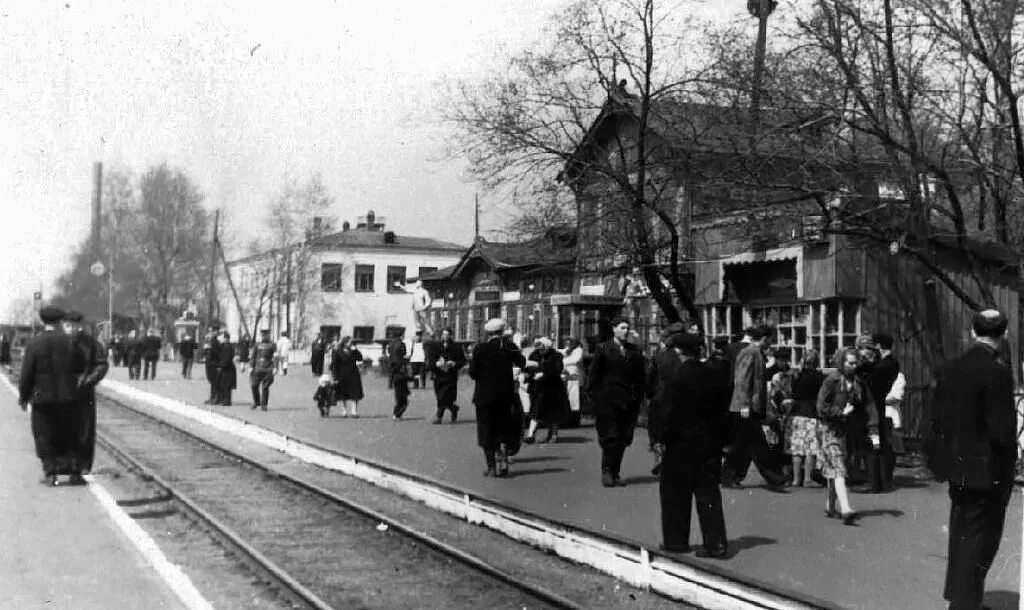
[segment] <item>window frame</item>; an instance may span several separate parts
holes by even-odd
[[[354,292],[361,293],[375,293],[375,265],[369,264],[356,264],[354,276]],[[360,283],[361,279],[369,277],[369,288],[361,287]]]
[[[375,327],[371,325],[352,326],[352,342],[355,344],[369,344],[373,342]],[[369,329],[369,334],[365,338],[360,335],[365,333],[366,329]],[[359,332],[364,330],[364,333]]]
[[[405,292],[404,288],[394,286],[396,282],[404,285],[408,276],[407,274],[408,268],[404,265],[388,265],[386,274],[387,292],[392,293],[401,293]],[[400,281],[395,279],[398,275],[394,271],[401,268],[401,277]]]
[[[321,263],[320,280],[321,292],[330,293],[340,293],[344,292],[343,285],[343,279],[344,265],[341,263]],[[326,275],[328,267],[336,271],[337,275],[333,283],[331,288],[327,288]]]

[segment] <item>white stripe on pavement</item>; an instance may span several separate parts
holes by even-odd
[[[93,476],[86,477],[89,482],[88,488],[107,514],[184,605],[190,610],[213,610],[213,606],[206,600],[183,571],[176,565],[170,562],[156,543],[132,518],[125,510],[120,507],[110,494]],[[18,391],[5,374],[0,374],[0,381],[17,397]]]

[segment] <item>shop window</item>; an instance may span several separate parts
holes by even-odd
[[[375,271],[373,265],[357,265],[355,271],[355,292],[374,292],[374,275]]]
[[[321,265],[321,288],[323,292],[342,292],[342,265],[335,263],[325,263]]]
[[[421,280],[425,274],[431,273],[437,270],[437,266],[429,266],[425,267],[418,267],[418,273],[417,277]]]
[[[387,266],[387,290],[392,293],[399,292],[404,292],[404,286],[406,282],[406,266]]]
[[[374,326],[354,326],[352,332],[352,337],[353,343],[372,343],[374,336]]]

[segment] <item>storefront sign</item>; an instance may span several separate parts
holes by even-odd
[[[497,290],[476,290],[474,293],[474,298],[475,302],[495,302],[501,300],[501,292]]]
[[[550,304],[553,306],[565,305],[590,306],[622,306],[624,300],[620,297],[616,297],[600,295],[582,294],[558,294],[550,296]]]
[[[502,293],[501,298],[502,302],[513,302],[521,300],[521,292],[517,290],[515,291],[507,291]]]

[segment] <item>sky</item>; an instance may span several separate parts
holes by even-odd
[[[8,317],[13,302],[43,288],[44,300],[53,294],[54,279],[68,267],[72,251],[88,233],[93,162],[138,175],[162,161],[185,171],[206,195],[205,207],[224,210],[229,238],[240,245],[257,236],[264,207],[288,177],[303,179],[318,171],[335,197],[338,223],[374,210],[396,233],[436,238],[468,245],[473,237],[473,200],[480,188],[465,179],[463,163],[443,158],[447,132],[437,119],[437,85],[442,76],[471,78],[497,68],[506,54],[529,47],[552,15],[566,0],[416,0],[261,2],[188,0],[165,3],[72,0],[57,2],[35,0],[6,2],[0,8],[0,220],[0,321]],[[498,231],[509,218],[502,203],[481,192],[482,230]],[[699,10],[734,17],[746,4],[738,0],[707,0]]]

